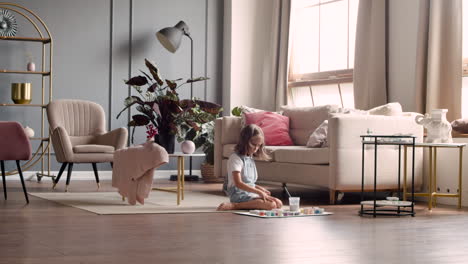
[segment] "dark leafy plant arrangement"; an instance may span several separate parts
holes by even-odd
[[[222,110],[221,106],[217,104],[198,100],[183,100],[182,103],[183,112],[177,117],[178,121],[176,123],[180,124],[179,129],[178,141],[191,140],[195,143],[196,148],[201,147],[206,156],[206,162],[210,164],[214,164],[214,121],[219,115]]]
[[[135,128],[139,126],[146,126],[148,138],[153,137],[157,134],[164,134],[177,135],[179,141],[186,139],[193,140],[199,135],[203,124],[216,118],[221,110],[220,106],[216,104],[199,100],[190,99],[180,100],[177,91],[182,86],[186,84],[207,80],[207,77],[199,77],[181,82],[182,78],[174,80],[163,79],[159,73],[159,69],[151,62],[145,59],[145,64],[148,69],[150,74],[140,71],[143,75],[133,77],[126,81],[125,84],[132,86],[138,94],[127,97],[124,101],[124,109],[117,115],[117,119],[126,110],[134,106],[139,113],[132,116],[127,126],[133,127],[131,135],[131,141],[133,144]]]

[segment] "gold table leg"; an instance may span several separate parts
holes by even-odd
[[[459,190],[458,197],[458,209],[461,209],[462,193],[462,173],[463,155],[463,146],[459,148],[459,185],[458,192]]]
[[[431,210],[432,210],[432,197],[433,199],[432,193],[433,188],[432,184],[433,174],[433,147],[429,147],[429,181],[428,192],[429,196],[428,203],[428,209]]]
[[[177,205],[180,205],[180,201],[181,195],[180,196],[181,186],[181,177],[183,177],[181,169],[181,164],[182,166],[181,158],[183,157],[178,157],[178,166],[177,171],[178,169],[177,178]]]
[[[184,200],[185,181],[185,161],[184,157],[181,157],[181,199]]]
[[[181,200],[184,200],[184,187],[185,183],[184,176],[184,157],[182,156],[177,156],[177,187],[167,187],[163,188],[159,187],[153,187],[152,190],[158,190],[163,191],[176,192],[177,196],[177,205],[180,205]]]

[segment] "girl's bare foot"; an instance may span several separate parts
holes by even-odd
[[[222,203],[218,206],[217,211],[222,211],[233,210],[234,208],[234,204],[229,202],[224,202],[226,203]]]

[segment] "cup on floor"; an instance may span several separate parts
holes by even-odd
[[[289,203],[290,211],[299,211],[300,205],[300,197],[289,197]]]

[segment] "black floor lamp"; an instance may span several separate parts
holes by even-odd
[[[190,66],[190,79],[193,79],[193,40],[190,35],[188,27],[184,21],[180,21],[173,27],[167,27],[162,29],[156,33],[156,37],[165,48],[170,52],[175,53],[179,47],[182,39],[183,35],[187,36],[190,40],[191,47]],[[192,175],[192,156],[189,159],[190,168],[189,175],[185,175],[185,180],[190,181],[198,181],[198,175]],[[193,97],[193,82],[190,83],[190,99],[194,98]],[[177,180],[177,175],[171,175],[170,179],[174,181]]]

